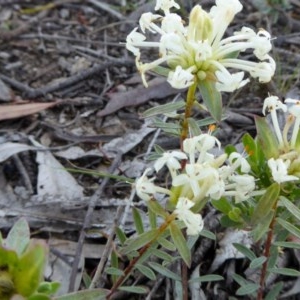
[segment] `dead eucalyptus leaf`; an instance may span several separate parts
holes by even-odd
[[[52,102],[50,103],[34,103],[10,105],[1,105],[0,108],[0,120],[4,120],[17,118],[22,117],[33,114],[51,107],[57,104],[57,102]]]

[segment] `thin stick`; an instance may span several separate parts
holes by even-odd
[[[97,267],[95,274],[89,287],[89,289],[92,289],[96,287],[96,285],[100,278],[102,274],[102,272],[108,257],[110,254],[112,247],[112,245],[115,234],[116,227],[118,226],[119,220],[123,211],[123,207],[118,207],[116,215],[114,222],[114,225],[111,231],[108,239],[101,257],[101,259]]]
[[[69,288],[69,292],[73,292],[75,289],[75,281],[77,274],[78,269],[81,255],[82,252],[86,229],[89,227],[93,212],[98,200],[101,196],[103,191],[109,180],[109,178],[105,177],[99,187],[91,198],[88,208],[80,234],[77,247],[70,278]],[[113,173],[114,171],[117,167],[121,158],[122,154],[118,152],[118,154],[115,158],[108,172],[109,173]]]

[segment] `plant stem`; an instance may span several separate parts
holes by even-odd
[[[267,272],[268,261],[269,259],[273,236],[275,223],[276,223],[276,218],[277,200],[273,207],[274,211],[274,215],[271,222],[269,226],[269,229],[267,237],[265,244],[264,255],[267,259],[262,266],[262,268],[260,276],[260,281],[259,285],[260,285],[257,296],[257,300],[263,300],[263,298],[265,283]]]
[[[182,280],[183,296],[182,300],[188,300],[188,268],[185,262],[182,260],[181,264],[181,268],[182,272],[181,273]]]
[[[188,137],[189,129],[188,119],[190,118],[192,109],[195,99],[195,94],[197,85],[197,81],[195,81],[195,83],[189,87],[187,94],[185,110],[184,118],[182,122],[181,135],[180,139],[181,149],[183,149],[183,141]]]
[[[158,238],[168,227],[171,222],[175,219],[176,215],[172,214],[166,218],[166,219],[164,223],[159,227],[157,231],[157,235],[150,241],[138,251],[139,255],[135,257],[131,260],[129,264],[124,271],[124,275],[120,276],[119,278],[110,290],[109,294],[106,297],[107,300],[109,300],[113,295],[116,291],[122,284],[131,272],[136,264],[139,260],[146,252],[151,246],[154,242],[156,242]]]

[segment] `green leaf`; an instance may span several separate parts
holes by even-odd
[[[291,242],[277,241],[279,242],[275,242],[274,245],[280,247],[287,248],[296,249],[300,249],[300,243]]]
[[[191,261],[191,253],[187,245],[187,243],[182,233],[182,232],[176,224],[177,223],[172,222],[170,225],[170,231],[172,239],[180,255],[186,264],[186,265],[190,267]]]
[[[259,144],[260,144],[265,156],[266,156],[267,160],[273,157],[274,159],[278,158],[279,154],[279,150],[278,143],[277,139],[274,133],[270,128],[265,118],[260,117],[256,116],[255,119],[256,126],[257,132],[257,136]]]
[[[171,262],[173,260],[173,256],[161,250],[157,249],[152,249],[152,254],[157,257],[162,259],[163,260],[167,262]]]
[[[155,213],[154,211],[153,213],[153,211],[149,209],[148,212],[149,224],[150,222],[151,229],[156,229],[157,227],[157,217]]]
[[[118,256],[115,250],[112,250],[111,255],[111,267],[117,269],[119,269],[119,261]],[[112,279],[113,282],[115,283],[117,280],[119,276],[118,274],[113,274]]]
[[[274,212],[272,209],[265,217],[265,218],[260,221],[252,231],[253,238],[255,242],[256,242],[261,239],[264,234],[268,231],[269,227],[270,224],[274,216]]]
[[[6,247],[11,248],[9,249],[15,250],[19,257],[23,252],[24,252],[29,243],[30,239],[30,230],[27,222],[25,218],[20,218],[14,225],[11,229],[6,239],[5,238],[5,243]]]
[[[200,236],[213,240],[216,240],[216,235],[212,232],[205,229],[204,229],[200,232]]]
[[[125,273],[121,270],[117,268],[113,267],[109,267],[105,269],[105,273],[108,274],[118,276],[123,276],[124,274]]]
[[[37,290],[38,293],[43,293],[48,295],[52,295],[56,293],[59,289],[61,285],[59,282],[41,282]]]
[[[280,203],[285,207],[286,207],[289,212],[299,221],[300,221],[300,209],[296,206],[289,200],[286,198],[282,196],[280,198]]]
[[[148,267],[144,265],[138,264],[136,264],[135,267],[140,272],[145,276],[151,280],[155,281],[156,280],[156,276],[154,272]]]
[[[144,287],[138,286],[122,286],[117,289],[123,291],[130,293],[140,294],[144,294],[148,293],[148,289]]]
[[[157,107],[153,107],[147,110],[142,114],[144,118],[152,117],[152,116],[164,114],[169,113],[178,112],[176,111],[185,107],[185,101],[181,100],[181,101],[174,102],[170,102],[166,104],[155,106]]]
[[[282,275],[291,276],[299,277],[300,276],[300,272],[294,269],[286,268],[269,268],[268,270],[269,272]]]
[[[293,235],[300,239],[300,229],[297,228],[297,227],[290,223],[280,218],[277,218],[277,223],[279,223],[279,224]]]
[[[278,282],[275,286],[274,285],[265,297],[264,300],[276,300],[278,299],[278,295],[279,295],[283,288],[283,284],[282,282]]]
[[[119,227],[116,227],[116,234],[122,246],[124,244],[127,239],[126,235],[123,230]]]
[[[139,211],[136,207],[133,207],[133,218],[137,232],[139,235],[143,233],[144,233],[144,228],[142,219],[141,215]]]
[[[17,266],[14,270],[13,274],[16,291],[23,296],[27,297],[34,293],[37,289],[43,278],[44,269],[46,261],[47,251],[47,244],[39,240],[35,240],[31,239],[29,245],[25,251],[20,258]]]
[[[158,243],[164,248],[170,251],[174,251],[176,250],[176,246],[171,242],[164,238],[160,237],[158,240]]]
[[[207,117],[203,119],[197,120],[197,124],[199,128],[207,126],[213,124],[215,124],[215,119],[209,116],[210,117]]]
[[[225,279],[222,276],[214,274],[209,274],[211,275],[205,275],[191,279],[187,282],[191,283],[206,282],[220,281]]]
[[[181,277],[175,273],[171,271],[165,267],[155,262],[148,262],[148,265],[155,270],[155,271],[164,276],[170,278],[174,280],[181,281]]]
[[[231,211],[228,213],[228,217],[233,221],[239,223],[241,223],[243,221],[241,216],[242,212],[241,212],[240,208],[236,207],[233,207]]]
[[[280,186],[278,183],[274,183],[270,186],[269,186],[264,194],[258,201],[258,203],[254,210],[251,220],[252,224],[256,224],[262,221],[266,216],[273,208],[275,204],[278,199],[280,191]]]
[[[110,291],[105,289],[90,289],[92,290],[87,290],[79,291],[72,293],[56,297],[53,297],[52,300],[104,300],[106,299],[106,295],[108,295]]]
[[[149,200],[147,203],[148,208],[157,215],[161,216],[161,217],[165,218],[169,215],[166,211],[158,202],[159,201],[153,200]]]
[[[244,245],[236,243],[233,243],[233,246],[241,253],[251,261],[257,258],[256,257],[256,256],[253,251],[252,251],[247,247]]]
[[[200,80],[198,86],[201,94],[205,105],[212,116],[217,122],[221,122],[222,112],[222,100],[221,93],[217,91],[215,86],[215,82],[206,80]]]
[[[252,269],[260,268],[263,265],[267,259],[265,256],[261,256],[261,257],[256,258],[252,260],[249,266]]]
[[[225,197],[223,197],[218,200],[211,200],[212,205],[218,210],[224,214],[226,215],[231,211],[232,207],[231,205]]]
[[[195,119],[193,118],[189,118],[187,119],[188,123],[188,124],[190,131],[191,136],[199,136],[201,133],[201,131]]]
[[[251,294],[255,292],[259,289],[259,285],[254,283],[249,283],[247,284],[242,286],[237,290],[236,295],[241,296],[247,295]]]
[[[137,250],[141,248],[152,241],[157,238],[159,234],[159,230],[157,229],[153,229],[146,232],[135,238],[126,240],[128,243],[129,244],[119,251],[123,254],[125,255],[129,253],[134,250]]]

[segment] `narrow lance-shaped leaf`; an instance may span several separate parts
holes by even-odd
[[[170,231],[172,239],[180,255],[188,267],[191,263],[191,254],[186,241],[181,230],[180,229],[176,224],[177,223],[173,222],[170,225]]]
[[[275,160],[279,155],[279,151],[278,142],[275,135],[271,129],[270,128],[265,118],[260,117],[256,116],[255,119],[258,140],[265,155],[267,159],[269,159],[273,157]]]
[[[261,219],[256,226],[252,231],[253,238],[255,242],[259,241],[268,230],[269,228],[269,226],[274,216],[274,210],[270,210],[265,216],[265,218]]]
[[[104,300],[106,299],[106,295],[109,294],[110,291],[109,290],[101,289],[94,289],[90,290],[87,290],[79,291],[72,293],[56,297],[53,297],[52,300]]]
[[[144,228],[142,218],[140,213],[138,209],[134,207],[133,208],[133,218],[138,235],[139,234],[145,233],[144,232]]]
[[[159,234],[159,230],[157,229],[153,229],[151,230],[150,230],[133,239],[129,239],[128,241],[128,245],[123,248],[120,252],[123,254],[127,254],[131,252],[132,251],[137,250],[141,248],[152,241],[157,238]]]
[[[173,102],[151,108],[147,110],[143,113],[143,117],[151,117],[160,114],[162,114],[176,112],[176,111],[185,107],[185,103],[182,99],[181,101]]]
[[[277,183],[273,183],[270,187],[269,186],[263,196],[259,199],[252,216],[252,224],[257,224],[262,221],[265,217],[271,210],[274,206],[276,202],[278,199],[280,191],[280,185]]]
[[[277,218],[277,222],[284,228],[287,230],[293,235],[300,239],[300,229],[295,226],[292,224],[280,218]]]
[[[155,213],[156,214],[160,216],[165,218],[169,215],[165,210],[157,201],[153,200],[149,200],[147,203],[149,209]]]
[[[280,203],[284,205],[293,216],[299,221],[300,221],[300,209],[296,206],[289,200],[286,198],[282,196],[280,198]]]
[[[148,262],[149,266],[155,270],[157,272],[166,277],[170,278],[174,280],[181,281],[181,277],[160,264],[159,264],[155,262]]]
[[[221,93],[216,90],[215,83],[211,81],[203,80],[201,80],[198,85],[201,94],[205,105],[212,116],[217,122],[221,122],[222,112],[222,100]]]

